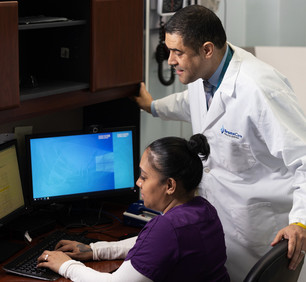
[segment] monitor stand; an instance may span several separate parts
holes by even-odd
[[[67,211],[58,218],[58,222],[62,225],[67,227],[76,226],[92,226],[99,225],[110,224],[114,221],[109,216],[105,214],[100,206],[91,205],[86,201],[81,203],[83,204],[77,203],[71,204]]]
[[[112,219],[106,216],[99,217],[96,215],[86,214],[82,214],[84,215],[67,215],[60,218],[59,221],[60,224],[66,227],[81,226],[91,226],[109,224],[113,223]]]

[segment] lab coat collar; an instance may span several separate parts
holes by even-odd
[[[230,48],[234,51],[232,58],[226,71],[223,78],[222,82],[220,86],[217,90],[214,96],[213,101],[210,107],[204,122],[203,127],[204,125],[204,130],[208,128],[215,123],[215,121],[221,117],[224,113],[227,105],[230,100],[236,97],[236,94],[234,90],[236,82],[241,65],[242,60],[237,51],[237,48],[229,43]]]
[[[236,47],[228,42],[229,47],[234,51],[232,58],[226,71],[221,84],[217,91],[222,95],[226,95],[235,98],[235,90],[234,92],[236,82],[241,65],[242,60]]]
[[[208,128],[215,123],[215,121],[221,117],[224,114],[225,110],[225,104],[221,96],[222,95],[215,95],[213,99],[214,100],[210,107],[206,117],[204,120],[204,122],[203,127],[204,125],[203,131]]]

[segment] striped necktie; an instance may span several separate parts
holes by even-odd
[[[209,107],[211,104],[213,97],[213,88],[215,87],[206,80],[203,80],[205,94],[206,96],[207,109],[208,111]]]

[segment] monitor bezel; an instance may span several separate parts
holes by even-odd
[[[0,151],[1,151],[14,146],[15,148],[17,161],[19,174],[23,198],[23,205],[8,214],[2,218],[0,218],[0,227],[4,226],[8,224],[27,212],[27,204],[25,191],[24,186],[23,179],[21,171],[20,161],[19,157],[17,140],[13,139],[0,144]]]
[[[124,197],[131,198],[136,201],[139,197],[139,189],[136,185],[136,181],[138,177],[139,159],[139,148],[137,148],[136,131],[136,126],[125,126],[123,127],[114,127],[100,128],[98,132],[86,132],[82,130],[76,131],[71,131],[53,132],[33,134],[25,136],[26,147],[27,175],[28,182],[26,195],[28,203],[33,207],[42,206],[59,203],[73,203],[78,201],[87,200],[107,200]],[[125,188],[108,190],[102,190],[97,192],[93,192],[74,194],[64,195],[44,200],[34,200],[33,196],[32,175],[31,166],[30,143],[31,139],[43,138],[56,137],[78,135],[83,135],[92,134],[114,132],[119,131],[132,131],[133,160],[134,180],[134,186]]]

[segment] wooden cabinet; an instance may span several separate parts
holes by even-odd
[[[15,107],[19,105],[19,80],[18,57],[18,17],[17,2],[1,2],[0,5],[0,74],[0,110],[7,108]]]
[[[92,73],[91,86],[92,91],[137,83],[142,80],[143,46],[142,34],[143,32],[143,0],[117,0],[113,1],[105,0],[92,0],[92,38],[91,47],[92,60],[91,73]]]
[[[0,58],[1,62],[0,77],[0,123],[26,118],[49,112],[80,107],[133,95],[138,91],[138,84],[143,78],[143,0],[133,0],[133,4],[128,0],[25,0],[23,1],[0,1]]]

